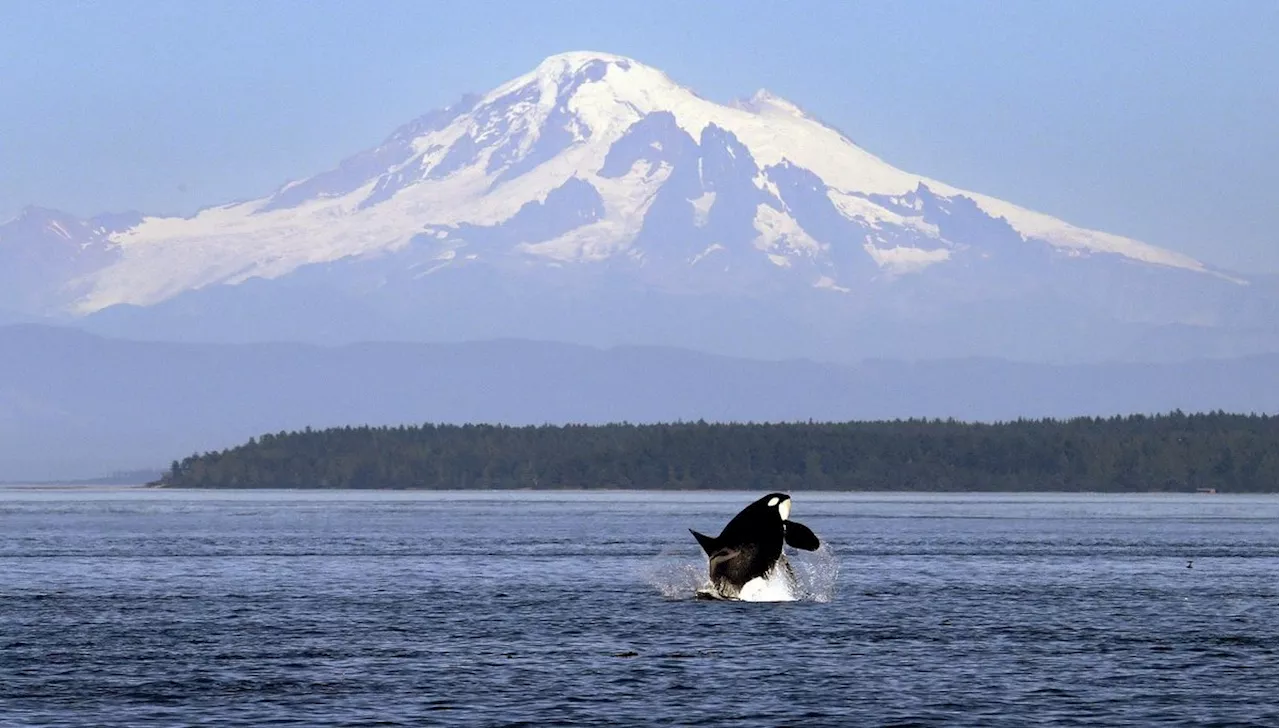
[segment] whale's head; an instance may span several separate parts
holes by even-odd
[[[819,548],[820,542],[816,535],[804,525],[790,520],[791,510],[791,498],[787,493],[776,492],[765,496],[749,506],[758,522],[776,522],[783,530],[785,543],[795,548],[811,551]]]
[[[758,503],[763,503],[765,509],[776,511],[781,521],[787,521],[789,517],[791,508],[791,501],[790,496],[784,493],[772,493],[758,501]]]

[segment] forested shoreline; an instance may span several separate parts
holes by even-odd
[[[339,428],[268,434],[227,450],[194,455],[177,462],[152,486],[184,488],[433,489],[662,489],[993,491],[1089,491],[1112,492],[1185,491],[1210,488],[1223,492],[1275,492],[1277,488],[1277,417],[1218,413],[1188,415],[1176,412],[1168,415],[1019,421],[991,424],[936,420],[829,423],[723,424],[700,422],[556,426],[438,425]]]

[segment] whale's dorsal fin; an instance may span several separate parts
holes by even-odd
[[[795,548],[808,551],[813,551],[818,549],[820,545],[819,539],[809,528],[797,522],[786,520],[784,537],[787,544]]]
[[[707,555],[710,556],[721,548],[718,539],[707,536],[691,529],[689,529]]]

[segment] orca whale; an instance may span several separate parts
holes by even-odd
[[[794,580],[794,575],[782,552],[783,543],[798,549],[812,551],[820,548],[819,538],[807,527],[790,519],[791,497],[784,493],[770,493],[745,508],[726,525],[718,536],[713,538],[689,529],[708,557],[711,589],[699,591],[698,596],[705,598],[735,599],[757,579],[764,581],[769,573],[777,567],[785,569],[789,579]]]

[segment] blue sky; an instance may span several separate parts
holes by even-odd
[[[325,169],[352,152],[374,145],[403,121],[532,69],[545,55],[582,48],[624,54],[661,69],[708,98],[723,101],[766,87],[845,132],[860,145],[899,167],[1012,201],[1083,226],[1129,235],[1238,270],[1276,272],[1278,138],[1277,3],[1258,1],[1093,0],[1002,2],[935,0],[865,3],[754,2],[534,3],[295,1],[291,2],[0,1],[0,220],[33,203],[81,214],[133,208],[151,213],[188,213],[201,206],[264,194],[285,181]]]

